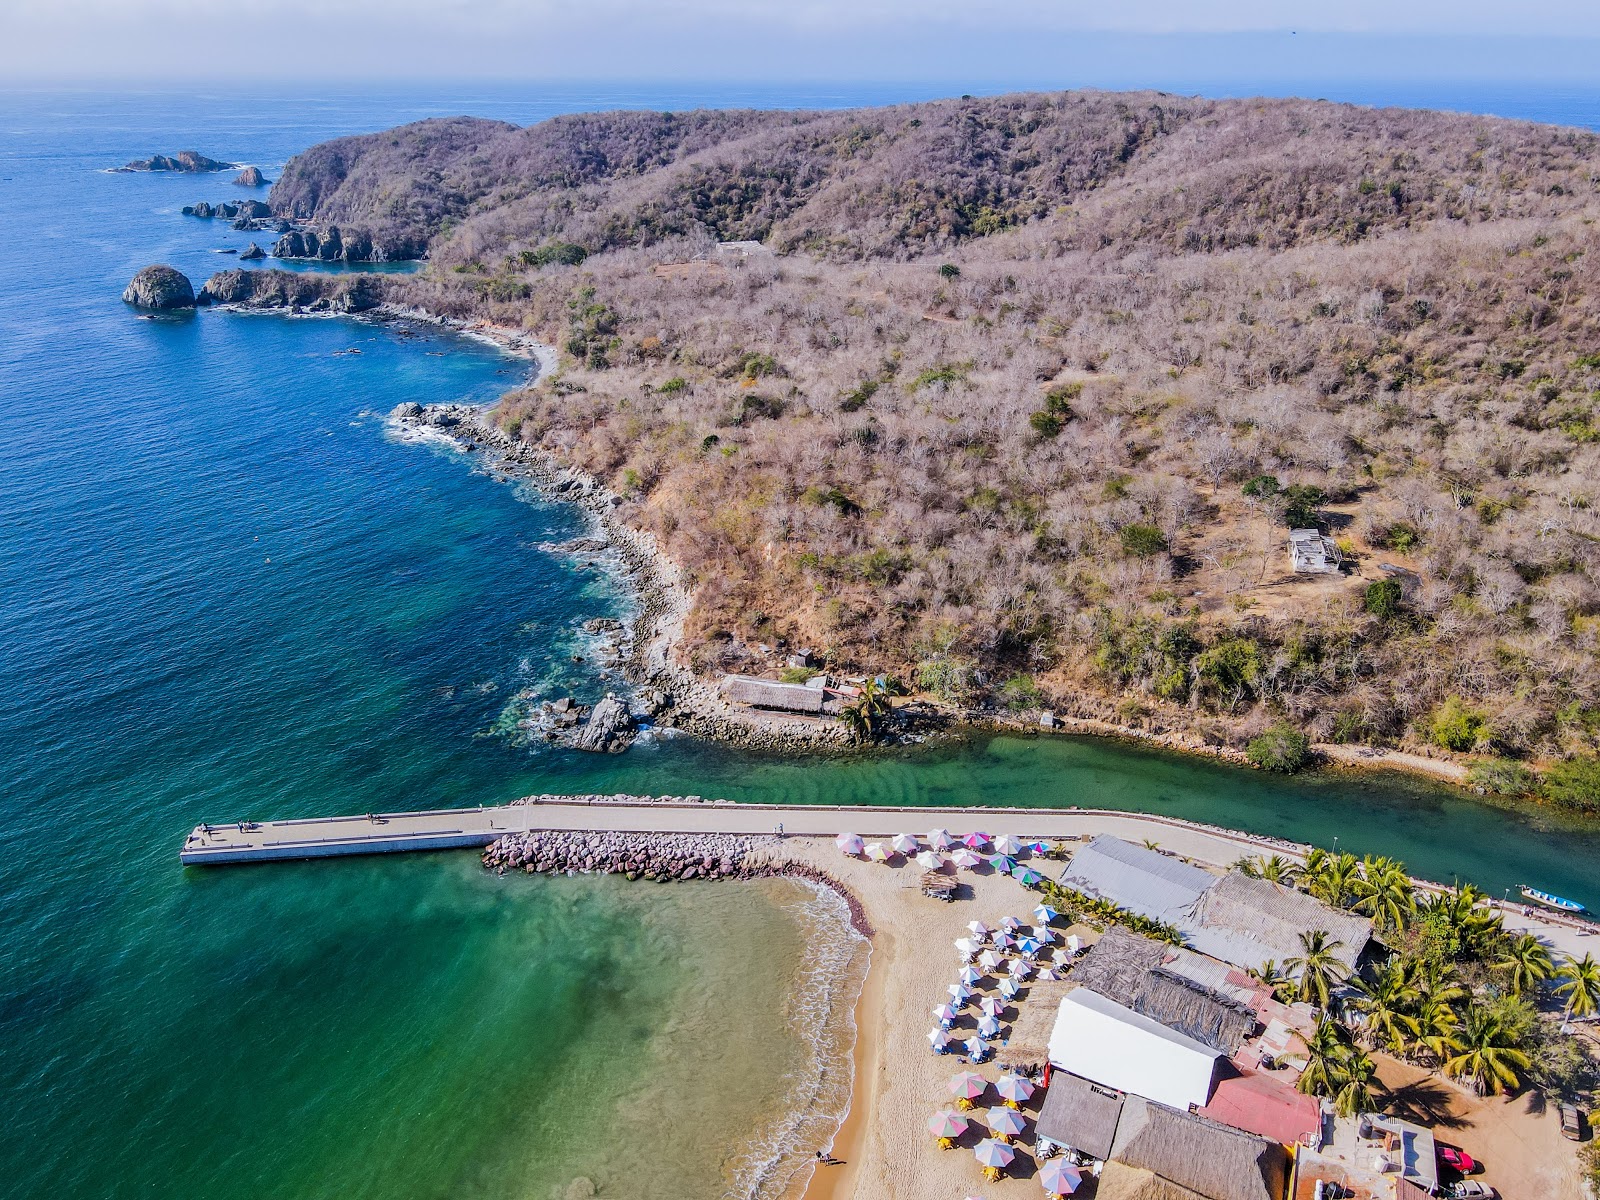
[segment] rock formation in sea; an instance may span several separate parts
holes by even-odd
[[[143,308],[161,310],[193,308],[198,303],[191,282],[184,274],[167,265],[151,265],[140,270],[128,284],[122,296],[123,302]]]
[[[201,173],[217,172],[237,168],[239,164],[215,160],[192,150],[184,150],[173,156],[158,154],[144,160],[133,160],[116,170],[123,172],[158,172]]]
[[[382,281],[370,275],[352,275],[340,277],[275,270],[233,269],[214,274],[204,285],[196,301],[199,305],[222,305],[266,309],[288,309],[297,311],[350,313],[370,310],[382,303]]]
[[[232,182],[237,185],[247,187],[259,187],[266,186],[269,182],[258,168],[254,166],[249,166],[242,169]]]
[[[240,252],[239,256],[242,261],[249,260],[258,260],[266,257],[266,251],[252,240],[244,251]]]
[[[595,705],[585,726],[574,740],[574,748],[594,752],[621,753],[632,741],[637,727],[627,704],[613,693],[609,694]]]
[[[387,257],[380,248],[375,248],[371,238],[363,231],[342,229],[334,224],[320,231],[313,229],[292,229],[279,238],[272,251],[274,257],[290,259],[314,259],[322,261],[385,261]]]

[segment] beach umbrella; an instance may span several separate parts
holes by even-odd
[[[961,841],[964,846],[977,850],[985,849],[989,845],[990,839],[985,833],[974,831],[964,836]]]
[[[944,860],[941,856],[931,851],[922,851],[916,855],[916,860],[919,865],[928,870],[935,870],[943,866]]]
[[[972,1102],[983,1095],[988,1087],[988,1082],[975,1072],[963,1071],[952,1077],[947,1086],[949,1093],[957,1099],[959,1107],[964,1109],[972,1107]]]
[[[845,832],[838,835],[835,840],[837,848],[844,854],[852,856],[857,856],[864,852],[864,843],[862,838],[857,834]]]
[[[1029,958],[1036,957],[1043,945],[1035,937],[1025,936],[1018,940],[1017,947],[1020,953]]]
[[[1004,960],[1000,954],[993,949],[984,951],[978,958],[978,964],[988,971],[994,971]]]
[[[1040,1168],[1038,1177],[1045,1193],[1051,1196],[1065,1196],[1074,1193],[1082,1182],[1082,1172],[1076,1167],[1063,1161],[1051,1160],[1043,1164]]]
[[[969,960],[977,954],[979,950],[978,943],[969,938],[957,939],[953,944],[959,954],[965,959]]]
[[[1008,932],[1014,932],[1021,928],[1023,923],[1018,917],[1008,915],[999,922],[1001,928]]]
[[[967,987],[958,983],[950,985],[947,991],[952,996],[954,1004],[958,1007],[965,1004],[966,1000],[972,995],[971,990]]]
[[[992,931],[990,927],[980,920],[975,920],[968,923],[967,927],[974,937],[981,939],[985,937]]]
[[[949,1032],[941,1028],[934,1028],[929,1031],[927,1036],[934,1053],[939,1054],[948,1053],[948,1044],[950,1040]]]
[[[983,973],[971,965],[963,968],[958,977],[959,982],[968,987],[976,987],[983,977]]]
[[[894,837],[890,843],[895,852],[908,856],[916,853],[919,848],[919,844],[913,835],[902,833]]]
[[[1033,887],[1040,883],[1043,877],[1037,872],[1029,868],[1019,865],[1012,868],[1011,873],[1015,879],[1026,887]]]
[[[998,1038],[1000,1031],[1000,1023],[994,1016],[984,1016],[979,1021],[977,1030],[980,1037],[988,1039]]]
[[[995,838],[993,844],[996,851],[1005,855],[1015,855],[1021,852],[1022,843],[1010,835],[1002,834]]]
[[[880,862],[887,862],[892,852],[881,843],[875,842],[867,845],[865,849],[866,856],[873,861]]]
[[[1038,976],[1038,981],[1056,981],[1062,977],[1056,969],[1049,966],[1040,969]]]
[[[1059,917],[1059,912],[1046,904],[1041,904],[1032,911],[1036,924],[1040,926],[1046,926]]]
[[[969,1126],[968,1120],[959,1113],[952,1110],[943,1110],[931,1116],[928,1122],[929,1131],[940,1141],[941,1148],[951,1148],[955,1139],[965,1134]]]
[[[1015,860],[1003,855],[995,855],[988,858],[988,865],[998,873],[1010,874],[1016,866]]]
[[[1052,961],[1059,966],[1064,966],[1070,963],[1072,956],[1065,948],[1057,948],[1052,955]]]
[[[982,1037],[974,1036],[965,1041],[964,1046],[970,1060],[975,1063],[983,1060],[990,1050],[988,1043]]]
[[[996,1092],[1010,1105],[1014,1107],[1030,1098],[1035,1090],[1035,1086],[1025,1078],[1014,1074],[1005,1074],[995,1084]]]
[[[1011,962],[1009,966],[1010,975],[1019,981],[1026,980],[1033,971],[1033,967],[1027,961],[1018,959]]]
[[[989,1109],[985,1115],[985,1122],[993,1133],[1003,1138],[1019,1136],[1025,1128],[1025,1118],[1016,1110],[1008,1107],[998,1106]]]
[[[1011,978],[1005,978],[1000,983],[998,989],[1002,997],[1008,1000],[1014,1000],[1020,989],[1017,981]]]
[[[981,1012],[988,1016],[999,1017],[1004,1009],[1004,1003],[999,999],[992,997],[986,997],[980,1001],[978,1006]]]
[[[951,848],[957,844],[948,831],[937,827],[928,834],[927,841],[933,849],[943,851]]]
[[[1046,855],[1052,852],[1054,848],[1051,843],[1038,839],[1025,843],[1026,849],[1032,854],[1038,856]]]
[[[1035,938],[1045,945],[1053,944],[1059,940],[1060,936],[1055,930],[1045,926],[1036,926],[1033,933]]]
[[[942,1023],[947,1025],[958,1017],[957,1008],[947,1003],[933,1007],[932,1013]]]
[[[1016,939],[1010,934],[1003,931],[997,931],[992,938],[992,944],[997,949],[1008,949],[1012,947],[1016,944]]]
[[[953,856],[951,860],[956,867],[967,869],[972,869],[978,866],[982,860],[979,856],[966,849],[958,850]]]
[[[993,1171],[997,1173],[1013,1161],[1016,1153],[1012,1147],[996,1139],[985,1139],[979,1143],[974,1152],[978,1162],[988,1171]]]
[[[1074,955],[1078,954],[1083,946],[1079,935],[1075,934],[1069,934],[1066,938],[1066,946],[1069,952]]]

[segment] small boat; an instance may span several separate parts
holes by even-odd
[[[1583,904],[1523,885],[1518,887],[1519,892],[1525,899],[1554,910],[1569,913],[1583,913],[1587,911]]]

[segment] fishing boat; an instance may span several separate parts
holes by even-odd
[[[1522,884],[1518,889],[1521,896],[1532,902],[1557,911],[1576,914],[1587,912],[1585,906],[1578,902],[1560,897]]]

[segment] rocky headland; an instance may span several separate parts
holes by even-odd
[[[280,309],[310,313],[358,313],[373,310],[383,302],[381,283],[369,276],[354,275],[342,277],[314,275],[278,270],[254,270],[235,269],[217,273],[207,280],[195,302],[200,305],[222,305],[254,309]]]
[[[147,159],[131,161],[115,170],[119,172],[165,172],[188,173],[213,173],[237,168],[240,164],[215,160],[192,150],[183,150],[172,156],[157,154]]]
[[[160,264],[145,267],[134,276],[122,294],[123,301],[137,307],[155,310],[189,309],[196,306],[197,300],[191,281],[183,274],[170,266]]]

